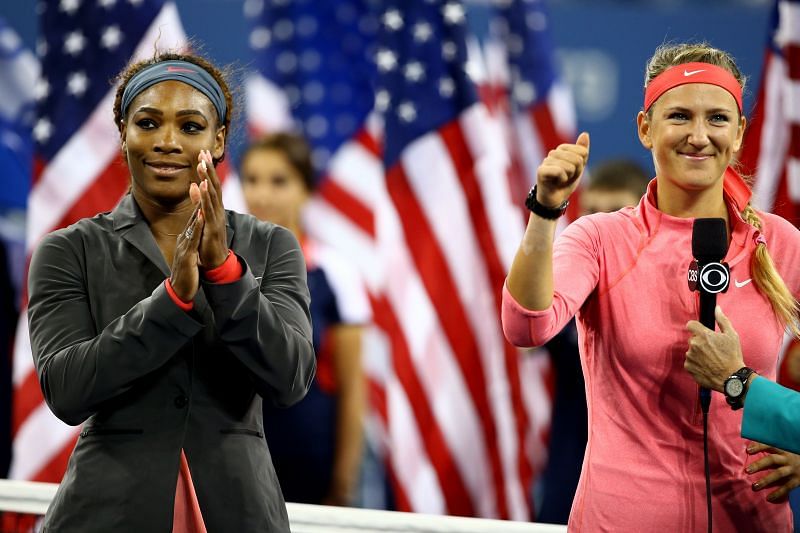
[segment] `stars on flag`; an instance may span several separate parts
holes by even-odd
[[[425,71],[423,65],[418,61],[412,61],[407,64],[404,69],[404,75],[407,81],[416,83],[422,80],[425,75]]]
[[[438,87],[439,93],[443,98],[450,98],[454,94],[455,88],[455,83],[451,78],[447,77],[442,77],[439,81]]]
[[[390,9],[383,14],[382,20],[387,29],[394,31],[400,30],[403,26],[404,22],[399,10],[395,9]]]
[[[86,45],[86,39],[80,30],[75,30],[75,31],[68,33],[64,41],[64,52],[74,57],[82,52]]]
[[[48,44],[46,39],[40,37],[37,39],[36,48],[36,53],[39,58],[43,58],[48,52]]]
[[[121,42],[123,37],[122,33],[117,25],[113,25],[105,28],[101,36],[101,45],[108,50],[115,50]]]
[[[416,107],[411,101],[406,101],[397,106],[397,113],[401,120],[407,123],[413,122],[417,117],[417,111]]]
[[[64,13],[70,16],[74,15],[77,10],[79,9],[80,5],[80,0],[61,0],[59,6],[59,10]]]
[[[37,101],[41,101],[49,95],[50,90],[50,86],[48,80],[42,75],[37,81],[34,87],[34,97]]]
[[[272,39],[272,35],[269,29],[262,26],[260,26],[253,29],[250,34],[249,43],[252,50],[260,50],[268,47]]]
[[[427,42],[431,37],[433,32],[430,24],[426,22],[420,22],[415,24],[413,28],[414,41],[421,43]]]
[[[378,51],[377,58],[377,63],[380,70],[384,72],[388,72],[393,70],[397,64],[397,59],[396,55],[392,50],[386,49],[382,49]]]
[[[463,6],[461,4],[454,2],[449,2],[443,6],[442,11],[445,22],[449,24],[462,24],[465,20],[465,14]]]
[[[457,48],[456,44],[451,41],[444,41],[442,44],[442,56],[445,60],[450,61],[455,59],[457,52]]]
[[[86,75],[83,71],[78,71],[70,74],[67,79],[67,92],[73,96],[80,97],[84,95],[89,85],[89,81]]]
[[[45,144],[51,136],[53,132],[53,126],[50,120],[46,117],[41,117],[36,123],[33,129],[32,133],[35,140],[41,144]]]
[[[139,0],[53,0],[37,2],[42,29],[36,45],[36,52],[42,64],[42,72],[46,74],[35,85],[33,95],[37,103],[38,120],[34,128],[34,137],[38,145],[37,149],[46,159],[53,156],[78,128],[110,89],[107,82],[119,73],[131,57],[135,43],[141,39],[149,21],[137,14],[158,3]],[[89,21],[98,21],[95,25]]]
[[[356,0],[340,0],[336,2],[317,2],[313,0],[244,0],[243,13],[249,20],[248,39],[255,58],[254,78],[261,77],[266,83],[262,88],[272,86],[282,92],[281,106],[288,104],[288,113],[298,130],[307,136],[311,142],[315,167],[321,170],[329,157],[341,144],[355,134],[366,116],[373,108],[372,72],[377,68],[396,70],[401,69],[394,52],[380,50],[375,44],[375,34],[385,21],[381,14]],[[390,25],[403,28],[402,10],[395,9],[385,20]],[[272,130],[271,117],[259,115],[254,131]],[[248,105],[252,98],[268,98],[267,94],[258,93],[260,89],[248,86]]]

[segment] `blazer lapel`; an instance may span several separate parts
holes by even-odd
[[[137,249],[155,265],[156,265],[166,278],[170,276],[170,269],[154,238],[145,219],[131,195],[127,193],[112,212],[114,229],[121,237]]]

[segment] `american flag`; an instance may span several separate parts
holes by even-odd
[[[4,19],[0,16],[0,93],[4,95],[0,102],[0,168],[4,169],[4,186],[0,192],[0,221],[5,214],[4,210],[8,208],[23,208],[32,158],[32,142],[30,134],[35,112],[35,102],[32,95],[34,86],[39,73],[39,65],[33,53],[27,48],[14,30]],[[0,231],[0,236],[8,238],[4,231]]]
[[[571,92],[559,75],[556,66],[555,49],[547,5],[544,1],[520,1],[501,2],[483,18],[489,26],[483,30],[482,46],[476,48],[482,56],[477,78],[482,99],[503,124],[512,158],[510,173],[512,189],[518,197],[525,194],[534,182],[537,167],[550,149],[566,142],[573,142],[576,134],[576,120]]]
[[[29,255],[44,234],[88,216],[111,209],[127,189],[129,182],[127,169],[120,159],[119,135],[114,123],[112,107],[115,89],[110,82],[132,58],[142,59],[153,55],[156,43],[161,48],[177,48],[186,42],[175,5],[161,0],[45,0],[36,4],[41,26],[37,49],[43,72],[36,85],[37,117],[32,130],[36,142],[33,180],[28,202],[27,249]],[[27,328],[27,318],[23,312],[17,327],[13,361],[13,409],[12,420],[13,454],[9,478],[53,482],[60,482],[77,435],[77,429],[61,422],[51,413],[44,401],[33,364]]]
[[[538,415],[522,386],[519,353],[503,341],[499,318],[500,289],[523,231],[518,196],[511,193],[509,145],[498,113],[492,113],[478,96],[476,81],[488,67],[468,36],[464,6],[455,1],[313,3],[307,0],[246,1],[245,13],[251,20],[250,42],[258,69],[247,83],[248,117],[251,129],[258,132],[298,128],[312,141],[321,175],[319,192],[305,216],[311,233],[351,258],[366,282],[377,327],[371,332],[365,357],[373,411],[372,423],[381,428],[399,510],[528,520],[531,516],[529,496]],[[541,93],[525,100],[526,110],[548,99],[548,84]],[[350,72],[356,77],[346,99],[337,88]],[[533,376],[524,388],[544,390],[541,376]],[[322,68],[313,58],[331,58]],[[552,53],[548,48],[527,53]],[[520,79],[534,75],[519,71]]]
[[[3,170],[3,186],[0,190],[0,392],[0,475],[5,475],[9,468],[10,450],[11,360],[9,356],[12,336],[16,322],[17,314],[18,275],[19,269],[9,270],[10,266],[19,263],[18,257],[22,251],[24,236],[24,204],[32,159],[32,144],[30,132],[34,116],[33,88],[39,71],[39,65],[33,53],[23,45],[22,41],[13,28],[0,16],[0,94],[4,95],[0,103],[0,166]]]
[[[759,209],[777,214],[800,226],[800,0],[775,0],[760,87],[743,148],[741,159],[746,174],[754,176],[754,199]]]

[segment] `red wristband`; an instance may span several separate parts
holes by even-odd
[[[165,281],[166,291],[175,304],[183,310],[185,311],[189,311],[193,309],[193,301],[185,302],[178,297],[174,290],[172,286],[169,277]]]
[[[203,272],[203,277],[210,282],[222,284],[229,283],[236,281],[242,276],[242,267],[237,257],[230,249],[226,260],[218,267]]]

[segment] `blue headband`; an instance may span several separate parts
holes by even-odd
[[[134,98],[144,90],[162,81],[173,80],[185,83],[200,91],[209,99],[216,109],[220,122],[224,123],[227,111],[227,107],[224,93],[215,79],[203,68],[193,63],[180,60],[169,60],[150,65],[137,72],[128,82],[123,92],[121,103],[121,111],[124,116]]]

